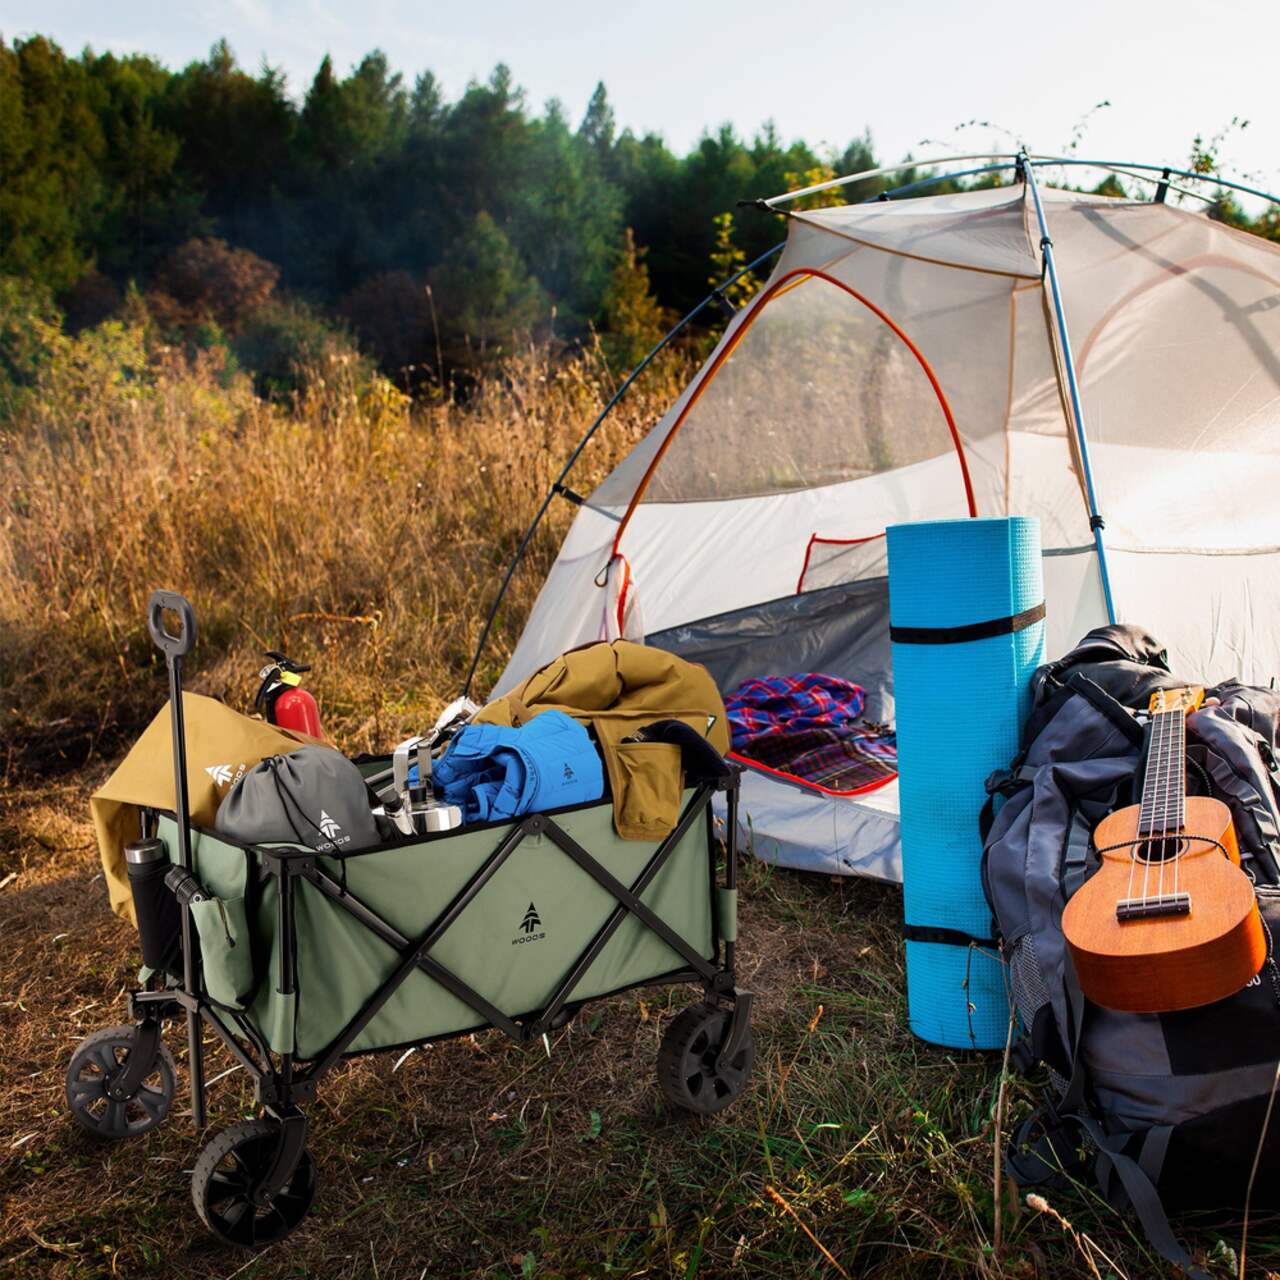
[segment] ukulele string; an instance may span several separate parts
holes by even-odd
[[[1186,711],[1179,711],[1175,730],[1177,742],[1176,760],[1180,771],[1179,777],[1182,784],[1180,792],[1177,797],[1177,809],[1175,830],[1178,834],[1173,857],[1173,891],[1176,896],[1179,890],[1179,868],[1184,845],[1181,835],[1185,825],[1185,775],[1184,771]]]
[[[1154,759],[1151,763],[1154,770],[1152,790],[1152,803],[1146,830],[1148,836],[1154,833],[1158,826],[1158,815],[1162,806],[1165,786],[1164,771],[1164,748],[1166,733],[1166,724],[1164,713],[1158,711],[1153,718],[1152,747]],[[1143,857],[1143,882],[1141,899],[1144,905],[1149,901],[1149,885],[1151,862],[1150,857]]]
[[[1170,780],[1168,767],[1169,753],[1169,735],[1168,728],[1169,716],[1167,712],[1161,715],[1163,730],[1162,735],[1163,739],[1160,756],[1160,775],[1162,790],[1158,828],[1162,836],[1167,835],[1167,816],[1169,800]],[[1157,899],[1163,892],[1163,885],[1165,861],[1163,856],[1166,847],[1163,840],[1154,847],[1161,856],[1158,859],[1158,874]]]
[[[1158,768],[1159,764],[1158,745],[1161,724],[1157,714],[1153,719],[1150,752],[1154,758],[1148,757],[1148,767],[1151,777],[1151,811],[1148,815],[1147,829],[1150,833],[1159,785]],[[1146,903],[1149,872],[1149,862],[1137,851],[1142,847],[1138,844],[1135,848],[1134,858],[1141,858],[1143,862],[1143,871],[1142,902]]]
[[[1158,846],[1159,858],[1158,897],[1163,897],[1166,864],[1170,857],[1169,841],[1171,818],[1176,805],[1177,731],[1179,711],[1165,711],[1162,718],[1166,723],[1162,750],[1163,788],[1159,825],[1161,840]]]
[[[1161,711],[1158,721],[1160,729],[1157,752],[1157,800],[1154,818],[1153,832],[1159,836],[1163,833],[1164,819],[1168,798],[1167,756],[1168,748],[1168,714]],[[1150,848],[1158,852],[1162,846],[1157,842]],[[1152,860],[1149,856],[1146,862],[1149,870]]]
[[[1155,783],[1154,775],[1149,772],[1144,781],[1143,791],[1139,810],[1138,839],[1129,846],[1130,862],[1130,873],[1125,897],[1131,902],[1134,898],[1134,884],[1138,864],[1140,859],[1139,847],[1142,836],[1149,826]],[[1152,732],[1152,749],[1158,730],[1158,721],[1153,717],[1151,726]]]
[[[1164,891],[1165,868],[1169,857],[1170,810],[1175,801],[1174,789],[1175,783],[1174,774],[1175,752],[1173,748],[1176,741],[1176,712],[1166,712],[1166,718],[1169,723],[1164,752],[1165,780],[1165,793],[1161,825],[1163,839],[1160,845],[1159,876],[1158,896],[1162,898]]]

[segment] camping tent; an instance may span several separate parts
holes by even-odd
[[[1037,187],[1024,168],[1014,184],[964,193],[790,212],[786,244],[766,285],[733,319],[708,361],[664,417],[581,506],[498,687],[500,692],[561,651],[610,632],[605,615],[620,603],[601,583],[625,573],[641,605],[648,641],[706,663],[726,690],[747,676],[818,669],[865,685],[871,718],[892,721],[884,527],[898,521],[1012,513],[1038,516],[1042,526],[1050,656],[1107,619],[1106,577],[1119,619],[1141,623],[1168,644],[1173,670],[1204,679],[1270,680],[1280,664],[1280,247],[1179,206]],[[858,795],[833,795],[754,769],[744,778],[743,813],[757,854],[788,865],[899,880],[896,786]]]

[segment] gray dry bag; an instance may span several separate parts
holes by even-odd
[[[382,836],[372,811],[370,791],[356,766],[334,749],[306,745],[287,755],[270,756],[251,768],[223,799],[214,822],[217,831],[247,844],[282,843],[300,844],[321,852],[340,855],[379,844]]]

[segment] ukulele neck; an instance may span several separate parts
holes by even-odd
[[[1186,713],[1182,707],[1154,713],[1151,718],[1151,735],[1138,824],[1139,835],[1150,838],[1179,832],[1184,828],[1186,794],[1184,765]]]

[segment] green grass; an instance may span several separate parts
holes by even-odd
[[[256,1258],[225,1250],[200,1228],[190,1207],[188,1174],[201,1143],[181,1098],[163,1129],[132,1143],[104,1148],[80,1133],[64,1112],[60,1079],[79,1037],[121,1019],[134,960],[131,931],[105,913],[88,826],[78,819],[79,784],[37,791],[10,786],[3,830],[22,870],[0,894],[6,1051],[0,1058],[5,1111],[0,1133],[0,1273],[15,1280],[105,1276],[260,1277],[320,1276],[337,1280],[416,1280],[420,1277],[728,1276],[1147,1277],[1169,1273],[1125,1219],[1085,1190],[1048,1196],[1052,1211],[1036,1211],[1006,1186],[1001,1249],[995,1250],[992,1159],[999,1064],[997,1056],[947,1052],[918,1042],[907,1032],[896,889],[782,872],[751,862],[744,874],[740,981],[757,993],[755,1074],[751,1090],[735,1107],[709,1122],[673,1112],[660,1100],[653,1071],[662,1029],[698,992],[681,987],[644,991],[589,1005],[545,1050],[488,1033],[415,1051],[395,1070],[397,1053],[358,1059],[337,1070],[310,1111],[321,1186],[313,1214],[287,1244]],[[1181,1225],[1214,1276],[1230,1276],[1239,1229]],[[254,1110],[246,1080],[238,1071],[212,1085],[209,1134]],[[1264,1224],[1254,1224],[1250,1253],[1258,1269],[1280,1258]],[[1014,1081],[1009,1100],[1015,1115],[1031,1104],[1032,1089]],[[217,1048],[210,1055],[211,1078],[231,1063]],[[185,1048],[179,1027],[168,1038],[181,1067]]]

